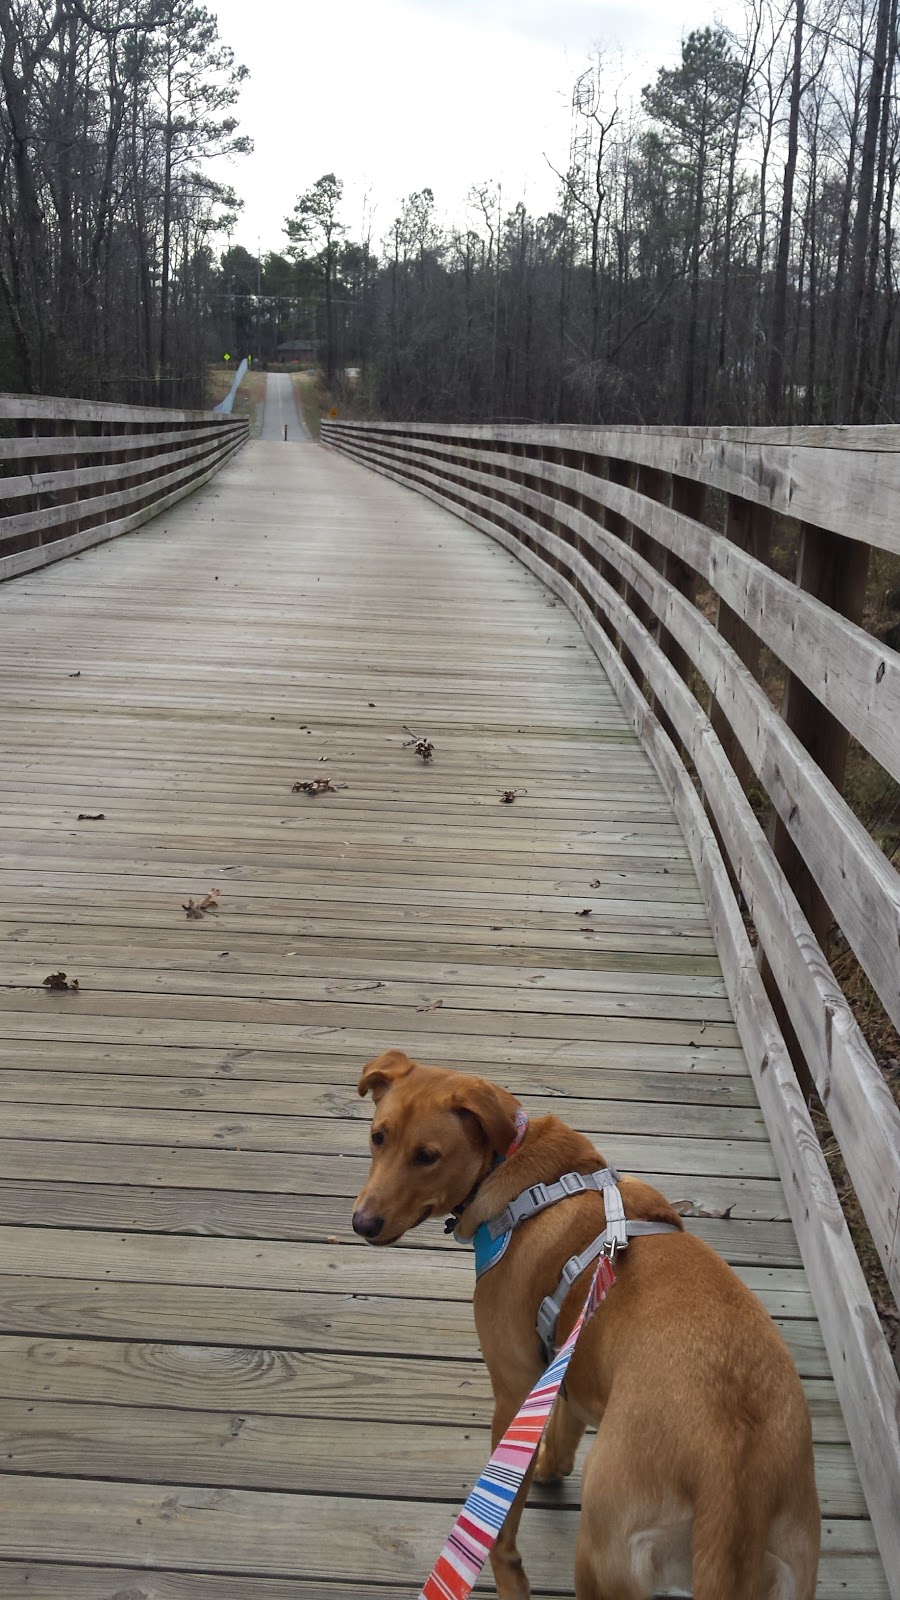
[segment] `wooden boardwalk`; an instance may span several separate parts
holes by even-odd
[[[354,1093],[361,1062],[385,1046],[498,1077],[537,1111],[555,1107],[623,1166],[725,1218],[689,1222],[732,1261],[779,1321],[804,1377],[812,1408],[825,1524],[820,1597],[870,1600],[887,1595],[774,1162],[733,1024],[688,854],[650,766],[570,615],[504,552],[434,505],[314,446],[254,443],[207,488],[142,531],[0,588],[0,939],[3,945],[0,1033],[0,1597],[4,1600],[394,1600],[414,1596],[488,1447],[489,1399],[470,1316],[471,1260],[430,1227],[393,1252],[367,1250],[349,1231],[350,1204],[365,1169],[367,1108]],[[535,1495],[523,1539],[537,1596],[570,1595],[577,1483]],[[435,740],[431,767],[403,747],[405,723]],[[220,890],[220,912],[188,921],[182,903]],[[290,786],[323,775],[347,788],[312,800]],[[58,969],[79,980],[78,993],[48,993],[41,980]]]

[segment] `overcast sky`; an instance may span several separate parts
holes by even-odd
[[[238,105],[242,130],[255,141],[254,154],[216,172],[232,183],[245,203],[234,238],[252,251],[284,249],[283,223],[297,195],[331,170],[345,181],[345,216],[351,235],[360,237],[366,193],[374,209],[373,241],[384,238],[405,194],[429,186],[444,219],[464,220],[466,193],[474,183],[499,182],[510,208],[522,197],[537,212],[552,205],[556,182],[544,156],[563,168],[568,150],[571,87],[596,44],[613,57],[612,78],[629,80],[635,93],[663,65],[677,62],[681,38],[693,28],[739,16],[739,0],[631,0],[398,0],[340,0],[339,5],[310,0],[206,0],[219,19],[220,34],[251,73]]]

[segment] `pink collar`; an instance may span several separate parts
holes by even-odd
[[[524,1109],[519,1107],[516,1112],[515,1116],[516,1134],[503,1159],[509,1159],[521,1146],[528,1128],[528,1116]]]

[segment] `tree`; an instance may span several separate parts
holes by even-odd
[[[200,161],[250,151],[250,140],[236,134],[237,122],[233,116],[224,115],[235,103],[248,69],[236,66],[231,49],[219,41],[215,16],[191,0],[153,0],[154,44],[150,64],[151,73],[158,77],[163,159],[160,307],[159,328],[159,369],[164,374],[168,362],[172,224],[175,184],[182,169]]]
[[[337,216],[343,192],[343,183],[332,172],[319,178],[310,190],[299,196],[295,205],[293,217],[286,219],[286,229],[290,243],[288,253],[296,259],[312,258],[318,263],[324,289],[326,332],[325,380],[330,386],[334,379],[336,363],[334,307],[335,276],[339,243],[347,231]]]
[[[674,69],[660,68],[655,84],[642,90],[643,105],[652,120],[661,126],[674,164],[682,169],[691,191],[689,266],[690,298],[687,340],[683,420],[690,424],[694,419],[697,366],[701,264],[705,247],[704,230],[709,210],[710,173],[728,156],[727,130],[733,125],[739,103],[742,73],[725,32],[709,28],[691,33],[683,44],[681,65]]]
[[[16,351],[15,381],[29,388],[124,399],[201,403],[213,233],[233,215],[237,198],[204,169],[209,158],[248,148],[228,112],[244,74],[217,39],[215,19],[202,7],[183,0],[0,0],[0,305]]]

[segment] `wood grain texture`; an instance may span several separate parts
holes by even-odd
[[[598,548],[628,580],[628,593],[640,594],[649,613],[663,619],[712,687],[784,818],[794,824],[797,847],[805,853],[891,1013],[900,1020],[900,879],[773,709],[741,663],[700,614],[641,558],[576,512],[530,489],[518,490],[524,511],[503,507],[503,522],[522,531],[548,562],[572,575],[611,617],[643,675],[651,642],[645,625],[578,550],[540,524],[531,513],[553,511],[556,527],[563,521]],[[794,897],[777,866],[704,716],[678,676],[664,666],[657,651],[651,676],[657,702],[671,725],[673,699],[680,705],[679,731],[704,781],[719,824],[733,840],[731,855],[809,1066],[811,1078],[828,1108],[891,1284],[900,1291],[900,1116],[884,1079]],[[439,489],[441,479],[429,455],[395,451],[377,456]],[[490,496],[456,481],[455,494],[479,516],[497,505]],[[489,488],[487,475],[460,469],[470,481]],[[713,793],[727,806],[729,827],[719,817]]]
[[[565,573],[578,559],[558,537],[525,513],[505,505],[500,512],[489,498],[455,481],[450,487],[424,467],[381,459],[372,462],[378,472],[402,480],[407,476],[431,498],[450,507],[513,552],[569,606],[610,675],[673,800],[703,886],[729,988],[782,1171],[790,1183],[790,1202],[838,1376],[838,1383],[892,1590],[900,1593],[900,1426],[900,1386],[781,1035],[764,991],[715,837],[680,757],[579,590]],[[693,760],[719,826],[728,835],[737,824],[759,831],[709,724],[686,685],[673,672],[664,655],[616,589],[591,570],[579,574],[588,594],[608,619]],[[816,980],[816,944],[794,902],[800,936],[780,953],[796,976]],[[785,885],[779,897],[785,908],[793,899]],[[747,850],[733,851],[733,860],[748,861]],[[350,453],[365,461],[368,453],[350,445]],[[888,1263],[892,1263],[893,1243],[888,1238]]]
[[[415,1594],[481,1455],[490,1403],[471,1318],[472,1259],[430,1228],[390,1254],[369,1251],[350,1235],[349,1210],[365,1169],[366,1113],[354,1090],[361,1063],[386,1044],[503,1080],[530,1105],[580,1122],[612,1157],[705,1212],[687,1224],[725,1252],[774,1317],[808,1387],[827,1515],[820,1598],[831,1600],[851,1578],[863,1600],[886,1594],[789,1211],[734,1024],[689,849],[664,788],[569,613],[500,548],[448,515],[320,449],[252,444],[207,487],[131,539],[5,586],[0,596],[0,937],[5,939],[0,1056],[0,1415],[5,1426],[0,1591],[92,1600],[294,1600]],[[577,1484],[562,1505],[537,1504],[527,1520],[536,1596],[570,1595]],[[317,801],[290,794],[293,782],[312,773],[349,786]],[[426,767],[403,745],[405,723],[435,739],[435,762]],[[220,887],[219,914],[189,922],[182,904]],[[59,967],[80,980],[79,993],[47,994],[41,979]]]
[[[37,397],[0,396],[0,419],[47,427],[57,435],[55,443],[42,436],[0,440],[0,463],[23,461],[30,471],[0,473],[0,582],[134,530],[207,481],[245,444],[249,425],[246,419]],[[57,457],[58,465],[34,472],[33,462]],[[79,436],[77,428],[87,426],[90,432]]]

